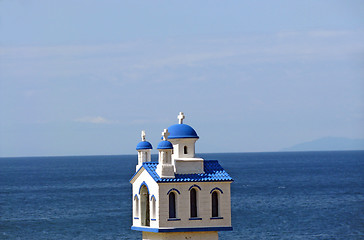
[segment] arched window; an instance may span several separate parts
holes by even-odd
[[[212,194],[212,217],[219,217],[219,205],[218,200],[219,202],[218,196],[218,192],[216,191],[215,190]]]
[[[138,218],[139,216],[139,200],[137,195],[135,195],[134,198],[134,218]]]
[[[196,189],[192,188],[190,191],[190,216],[191,218],[196,217],[197,217],[197,194]]]
[[[169,218],[176,218],[176,194],[174,192],[170,192],[169,195]]]
[[[184,146],[184,154],[187,154],[188,153],[187,148],[187,146]]]
[[[154,196],[154,194],[151,198],[151,220],[155,220],[156,216],[156,200]]]

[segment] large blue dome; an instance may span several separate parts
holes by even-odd
[[[173,146],[171,142],[167,141],[162,141],[158,144],[157,149],[173,149]]]
[[[138,143],[136,147],[136,150],[148,149],[152,149],[152,146],[150,142],[146,141],[142,141]]]
[[[170,139],[185,138],[199,138],[195,130],[190,126],[186,124],[174,124],[168,128],[168,131],[170,134],[168,138]]]

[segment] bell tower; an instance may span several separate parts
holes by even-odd
[[[174,172],[174,167],[172,164],[172,155],[173,147],[172,143],[167,140],[169,135],[168,129],[164,129],[163,133],[162,131],[163,140],[159,143],[157,148],[159,152],[159,162],[156,171],[161,178],[173,178],[175,177]]]
[[[146,135],[144,129],[141,133],[141,135],[142,141],[137,145],[136,149],[138,152],[138,163],[136,167],[136,171],[141,167],[144,162],[150,162],[151,160],[151,156],[152,144],[147,141],[146,140]]]

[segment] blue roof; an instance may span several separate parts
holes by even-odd
[[[138,143],[136,149],[137,150],[148,149],[152,149],[152,146],[150,142],[146,141],[142,141]]]
[[[168,131],[170,134],[168,138],[170,139],[183,138],[199,138],[195,130],[190,126],[186,124],[174,124],[168,128]]]
[[[225,170],[220,165],[217,160],[204,160],[204,173],[194,174],[175,174],[175,178],[160,178],[156,172],[156,168],[159,162],[144,162],[141,168],[144,167],[146,170],[152,177],[155,181],[159,183],[164,182],[205,182],[228,181],[234,181]],[[134,175],[131,179],[138,173],[140,168]]]
[[[171,142],[167,141],[162,141],[158,144],[157,149],[173,149],[173,146]]]

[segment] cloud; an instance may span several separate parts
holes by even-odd
[[[84,117],[76,119],[73,121],[85,123],[104,124],[110,124],[115,122],[116,121],[112,121],[100,116],[95,116],[97,117]]]
[[[91,56],[101,57],[108,56],[116,52],[119,54],[123,53],[128,52],[138,46],[142,43],[135,42],[131,43],[127,42],[126,43],[114,44],[88,45],[69,45],[47,46],[16,46],[0,47],[0,56],[11,59],[14,58],[18,59],[20,57],[25,59],[60,58],[80,57],[83,58]]]
[[[69,79],[73,78],[79,81],[105,82],[119,87],[123,87],[146,79],[150,82],[159,83],[163,81],[161,73],[165,76],[169,70],[170,74],[165,79],[171,79],[178,70],[187,68],[204,69],[232,66],[249,66],[253,64],[269,64],[300,62],[324,62],[336,60],[353,59],[354,61],[364,53],[364,45],[362,39],[364,35],[364,30],[347,31],[315,30],[317,31],[302,31],[280,32],[265,34],[242,35],[230,37],[218,37],[170,38],[163,41],[150,41],[142,40],[134,42],[124,42],[117,44],[89,45],[30,46],[14,47],[5,46],[0,48],[0,58],[4,60],[0,67],[4,79],[16,79],[20,82],[42,83],[62,79]]]

